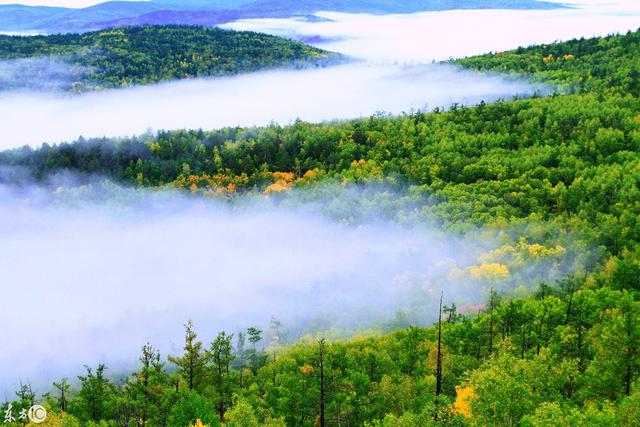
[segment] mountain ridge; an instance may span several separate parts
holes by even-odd
[[[214,5],[204,0],[191,0],[184,2],[173,0],[160,0],[158,1],[111,1],[80,9],[41,6],[9,5],[0,5],[0,31],[37,31],[45,33],[59,33],[82,32],[119,26],[138,25],[163,25],[170,24],[214,26],[240,19],[281,18],[312,14],[321,11],[331,11],[347,13],[368,13],[375,14],[408,13],[462,9],[553,9],[567,7],[563,4],[537,0],[472,0],[463,4],[455,0],[420,0],[416,1],[364,0],[298,0],[225,0]]]

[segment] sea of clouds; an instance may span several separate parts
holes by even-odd
[[[0,129],[0,149],[28,145],[36,146],[44,142],[52,143],[84,137],[137,135],[151,129],[203,128],[210,129],[228,126],[266,125],[272,122],[287,124],[298,118],[314,122],[372,115],[378,112],[399,113],[413,109],[429,109],[448,106],[454,103],[470,104],[547,91],[544,87],[530,85],[521,80],[508,80],[498,76],[482,76],[450,66],[440,65],[402,66],[357,63],[316,69],[271,71],[225,78],[188,80],[127,89],[88,93],[80,96],[46,92],[0,92],[0,115],[4,124]]]
[[[435,227],[408,230],[398,225],[374,220],[349,226],[315,212],[320,203],[296,209],[280,207],[258,199],[237,207],[197,200],[170,193],[143,193],[130,189],[121,190],[118,203],[105,203],[99,198],[108,190],[89,191],[90,197],[51,197],[49,188],[18,189],[4,186],[0,188],[0,268],[2,272],[0,322],[0,384],[7,399],[20,379],[40,386],[61,375],[73,378],[82,364],[106,362],[115,367],[132,360],[147,338],[164,352],[179,353],[183,322],[192,317],[206,342],[223,327],[232,332],[252,324],[265,326],[272,314],[292,325],[312,325],[317,318],[334,319],[339,326],[365,327],[411,305],[407,295],[431,296],[440,289],[423,285],[454,265],[462,268],[493,243],[484,239],[446,235]],[[318,37],[320,45],[364,60],[322,69],[272,71],[227,78],[183,81],[137,88],[65,96],[48,90],[0,93],[0,148],[105,135],[131,135],[151,129],[191,128],[286,123],[297,118],[314,121],[349,118],[371,114],[493,100],[518,94],[531,94],[537,89],[525,82],[494,76],[482,76],[447,66],[430,65],[431,60],[509,48],[554,39],[635,29],[639,14],[635,2],[607,4],[594,2],[571,9],[551,11],[461,11],[395,16],[323,14],[332,21],[312,23],[293,20],[245,21],[232,25],[240,29],[260,29],[293,37]],[[481,301],[487,296],[450,286],[448,293],[462,304]]]
[[[638,28],[640,5],[636,1],[622,0],[608,2],[589,0],[566,9],[518,11],[508,10],[466,10],[395,15],[340,14],[329,12],[318,13],[325,20],[285,19],[244,20],[224,26],[232,29],[261,31],[308,41],[316,46],[354,57],[362,61],[321,69],[267,71],[226,78],[190,80],[133,88],[69,96],[45,90],[0,91],[0,148],[73,140],[79,137],[122,136],[142,133],[149,129],[210,128],[225,126],[265,125],[273,121],[286,124],[298,118],[310,121],[318,121],[366,116],[381,111],[390,113],[447,106],[453,103],[473,104],[483,100],[489,102],[517,95],[530,95],[542,89],[520,81],[508,80],[496,75],[480,75],[448,66],[432,65],[432,61],[575,37],[621,32]],[[8,73],[12,66],[0,64],[0,73]]]
[[[296,191],[282,200],[257,196],[239,198],[233,203],[193,197],[167,190],[155,191],[123,187],[101,180],[83,185],[67,181],[60,185],[0,186],[0,269],[2,276],[0,323],[0,400],[10,398],[21,380],[45,391],[52,381],[64,376],[74,379],[83,365],[108,364],[114,373],[131,368],[142,345],[149,340],[165,354],[180,354],[182,346],[182,324],[192,318],[204,342],[209,343],[222,328],[231,333],[255,325],[266,330],[272,315],[281,320],[291,340],[308,332],[333,330],[339,335],[389,325],[400,311],[414,324],[434,321],[441,289],[445,292],[445,304],[457,303],[458,307],[472,307],[486,300],[489,288],[498,282],[472,280],[461,272],[481,262],[481,255],[501,246],[495,234],[480,232],[455,236],[426,221],[389,221],[395,215],[376,207],[376,199],[386,205],[404,195],[387,188],[331,186],[312,197]],[[529,264],[524,275],[502,281],[505,290],[523,284],[534,288],[540,280],[553,281],[575,271],[579,264],[559,265],[555,259]],[[420,212],[420,205],[399,204],[407,212]]]

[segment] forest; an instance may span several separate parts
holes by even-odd
[[[32,36],[12,36],[0,35],[0,60],[9,61],[20,66],[22,74],[41,74],[64,65],[69,69],[62,89],[73,92],[147,84],[178,79],[229,75],[277,67],[320,65],[339,59],[339,55],[326,52],[298,42],[264,34],[200,27],[199,26],[153,26],[123,27],[80,34],[63,34]],[[10,89],[17,84],[25,85],[20,79],[9,80],[0,78],[0,90]]]
[[[317,124],[298,121],[289,126],[160,132],[134,138],[81,140],[34,149],[26,147],[0,153],[1,181],[27,186],[30,181],[50,182],[55,175],[68,170],[85,177],[99,176],[140,188],[180,190],[195,197],[212,197],[232,203],[242,195],[259,194],[285,204],[298,191],[310,197],[333,184],[356,188],[379,186],[403,197],[364,196],[363,205],[374,204],[392,221],[400,224],[429,222],[457,235],[487,229],[502,237],[504,246],[487,255],[483,264],[459,274],[487,288],[485,303],[474,308],[455,307],[444,288],[439,310],[427,315],[436,322],[426,326],[412,324],[403,313],[374,331],[364,331],[349,338],[331,336],[330,331],[315,330],[298,339],[288,339],[287,326],[274,317],[268,330],[249,325],[244,331],[220,331],[212,342],[202,342],[197,335],[204,327],[185,320],[184,352],[162,356],[150,343],[142,344],[136,372],[115,378],[104,365],[86,367],[78,378],[56,381],[44,398],[51,415],[44,425],[79,426],[377,426],[640,426],[640,113],[638,33],[569,41],[456,60],[457,65],[489,72],[528,74],[559,88],[553,96],[389,116],[382,114],[355,120]],[[574,266],[571,274],[554,281],[525,282],[526,275],[507,280],[509,276],[542,258]],[[1,410],[27,408],[37,398],[27,382]],[[358,223],[358,214],[347,208],[333,213],[342,221]]]

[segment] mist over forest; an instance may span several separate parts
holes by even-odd
[[[189,1],[109,2],[78,9],[0,5],[0,51],[0,343],[0,421],[3,427],[34,426],[39,420],[56,427],[367,426],[631,426],[640,424],[640,157],[640,6],[631,0],[558,2],[475,0],[460,6],[447,2],[335,1],[324,11],[313,1]]]
[[[179,352],[181,326],[186,316],[203,326],[239,331],[252,325],[267,326],[272,316],[282,321],[291,341],[312,331],[331,330],[338,337],[376,326],[388,331],[397,325],[434,322],[440,290],[446,290],[446,299],[469,311],[477,310],[490,292],[490,278],[499,278],[501,290],[516,289],[525,294],[530,283],[551,282],[581,271],[597,257],[593,248],[570,248],[571,236],[556,236],[561,257],[542,257],[524,267],[504,271],[487,260],[511,240],[488,229],[455,235],[423,220],[396,220],[392,218],[415,216],[425,203],[418,201],[397,202],[407,196],[383,185],[365,187],[330,184],[315,194],[293,192],[282,197],[246,196],[232,202],[196,199],[174,191],[137,190],[96,178],[80,186],[77,178],[66,176],[46,185],[1,186],[0,227],[4,242],[0,255],[8,304],[0,317],[0,323],[7,324],[27,309],[31,314],[21,322],[21,329],[2,334],[12,345],[0,357],[0,384],[12,384],[13,378],[37,377],[34,387],[42,388],[63,373],[70,376],[81,363],[117,365],[136,356],[140,343],[150,339],[164,354]],[[26,359],[34,344],[47,349],[46,361],[37,353]],[[392,207],[385,210],[377,204],[383,200]],[[521,231],[517,227],[509,232],[516,237]]]

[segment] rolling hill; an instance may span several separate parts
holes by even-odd
[[[168,359],[146,343],[137,371],[126,379],[109,377],[104,366],[86,367],[78,385],[55,383],[50,417],[65,417],[67,424],[122,425],[149,419],[148,425],[188,426],[199,420],[209,426],[242,425],[290,426],[343,425],[386,427],[415,426],[640,426],[640,83],[639,31],[624,35],[570,41],[463,59],[459,63],[475,69],[534,73],[545,81],[565,83],[572,93],[389,117],[383,115],[341,122],[314,124],[299,121],[290,126],[161,132],[140,138],[97,139],[0,152],[0,165],[27,172],[42,183],[55,172],[98,173],[118,182],[155,189],[183,189],[186,195],[234,202],[244,194],[269,196],[282,206],[295,206],[295,197],[325,201],[321,207],[345,224],[356,224],[361,235],[367,233],[368,209],[375,209],[376,218],[408,226],[434,225],[455,235],[476,235],[501,245],[477,256],[477,264],[461,270],[443,262],[445,296],[455,295],[454,279],[465,281],[465,292],[482,295],[486,304],[459,307],[446,301],[438,314],[436,285],[416,274],[388,285],[403,287],[409,307],[385,323],[348,339],[324,340],[337,335],[320,324],[301,340],[288,345],[279,320],[271,320],[276,347],[245,346],[243,335],[234,346],[231,334],[203,325],[203,336],[216,337],[206,352],[190,320],[185,326],[185,352],[175,349]],[[357,201],[330,199],[337,187],[354,189]],[[560,280],[541,280],[530,272],[536,265],[557,273]],[[54,196],[75,199],[84,188],[51,188]],[[251,326],[246,332],[254,344],[262,340],[261,330]],[[414,326],[428,315],[441,319],[434,326]],[[60,389],[69,391],[69,411],[64,410]],[[97,399],[101,411],[87,411]],[[201,366],[198,372],[189,369],[193,360]],[[14,408],[29,406],[16,398]],[[576,273],[567,275],[569,265],[577,266]],[[238,258],[250,267],[253,258]]]
[[[0,60],[3,65],[12,64],[11,79],[4,79],[0,72],[0,89],[38,87],[44,73],[55,72],[60,83],[58,89],[76,92],[102,88],[111,88],[187,78],[229,75],[269,68],[330,61],[340,56],[293,41],[273,36],[251,32],[244,32],[189,26],[144,26],[119,28],[80,34],[43,35],[26,37],[18,36],[0,36]]]

